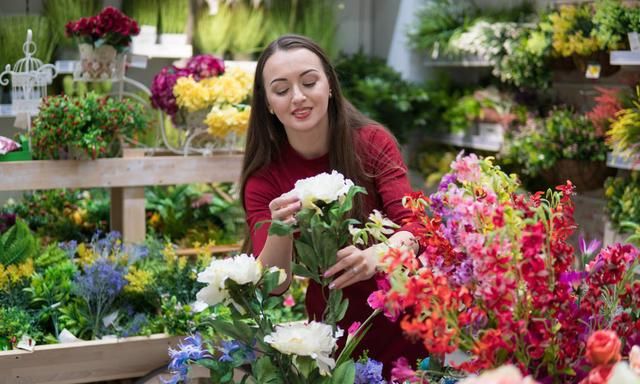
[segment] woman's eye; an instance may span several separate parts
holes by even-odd
[[[309,88],[314,86],[317,83],[315,82],[310,82],[308,83],[303,83],[304,86]]]
[[[288,90],[289,89],[284,89],[282,90],[277,90],[274,92],[278,95],[284,95]]]

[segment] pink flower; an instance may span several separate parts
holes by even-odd
[[[203,54],[192,57],[187,63],[186,67],[193,75],[195,80],[198,81],[204,78],[214,77],[222,75],[225,71],[225,68],[223,59],[217,57],[209,54]]]
[[[361,323],[356,321],[357,322],[353,322],[348,329],[348,335],[354,335],[360,327],[361,325]]]
[[[416,376],[416,372],[410,367],[406,358],[400,357],[399,359],[393,362],[393,367],[391,371],[391,379],[403,383],[407,382],[411,383],[419,383],[422,381]]]
[[[589,338],[587,342],[586,355],[587,359],[594,365],[612,364],[620,361],[621,357],[620,351],[621,347],[621,343],[615,331],[607,330],[600,330],[593,333]]]
[[[292,307],[296,304],[294,299],[292,295],[290,294],[288,295],[287,295],[283,302],[283,305],[286,307]]]
[[[473,153],[467,156],[463,156],[463,152],[460,152],[457,156],[455,161],[451,165],[451,167],[455,172],[457,179],[462,182],[476,182],[480,180],[481,171],[478,157]]]

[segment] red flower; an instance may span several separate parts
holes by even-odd
[[[589,372],[588,376],[581,381],[580,384],[607,384],[612,372],[613,364],[608,365],[601,365],[594,368]]]

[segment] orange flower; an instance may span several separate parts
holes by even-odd
[[[611,364],[620,361],[621,357],[621,343],[615,331],[607,330],[599,330],[592,334],[587,341],[586,357],[595,366],[606,364]]]

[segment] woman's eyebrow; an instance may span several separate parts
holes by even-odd
[[[300,74],[300,78],[301,77],[313,71],[318,72],[318,70],[312,68],[312,69],[305,70],[305,71]],[[285,78],[276,78],[270,82],[270,85],[274,83],[274,82],[281,81],[287,81],[287,79]]]

